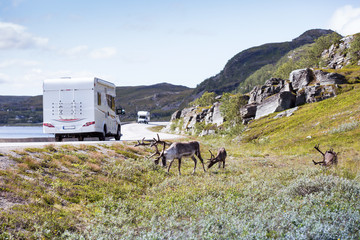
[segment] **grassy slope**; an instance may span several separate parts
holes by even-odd
[[[148,155],[151,150],[142,147],[136,148],[118,143],[109,147],[103,145],[95,148],[83,146],[79,148],[68,146],[55,150],[50,146],[44,149],[27,149],[16,154],[17,166],[1,171],[2,193],[26,205],[16,205],[0,214],[2,238],[12,235],[18,238],[32,238],[103,239],[269,239],[281,238],[304,239],[358,239],[360,235],[360,153],[359,149],[360,119],[360,85],[346,86],[347,91],[334,98],[300,107],[292,116],[274,120],[272,115],[252,122],[247,130],[239,137],[231,136],[201,138],[203,159],[209,157],[208,149],[225,146],[228,152],[227,165],[225,170],[214,167],[205,174],[199,164],[196,175],[190,175],[193,167],[192,160],[183,160],[181,178],[177,173],[177,162],[173,165],[169,176],[164,170],[142,156]],[[332,147],[340,153],[338,166],[326,169],[312,164],[311,159],[320,160],[321,156],[312,147],[320,142],[322,151]]]

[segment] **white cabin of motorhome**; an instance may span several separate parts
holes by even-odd
[[[150,112],[146,111],[138,111],[137,116],[138,114],[138,117],[137,122],[139,123],[143,123],[148,124],[150,121]]]
[[[105,140],[105,136],[113,136],[119,141],[121,134],[121,126],[119,118],[116,114],[115,106],[116,88],[114,84],[98,78],[61,78],[57,79],[49,79],[44,81],[43,86],[43,129],[44,133],[51,133],[55,134],[55,138],[58,142],[67,137],[77,137],[80,141],[86,137],[99,137],[100,140]]]

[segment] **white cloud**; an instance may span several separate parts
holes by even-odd
[[[0,68],[7,68],[15,66],[16,67],[31,67],[39,65],[40,63],[35,61],[27,60],[15,59],[11,59],[13,60],[7,60],[0,62]]]
[[[349,35],[354,34],[360,32],[360,8],[355,8],[349,5],[347,5],[337,9],[332,16],[330,21],[330,25],[329,27],[334,30],[343,35]]]
[[[88,46],[84,45],[79,45],[81,46],[78,46],[62,51],[63,54],[70,56],[76,56],[80,54],[83,54],[88,51]]]
[[[45,48],[48,43],[48,39],[40,37],[33,36],[32,34],[28,33],[25,27],[17,24],[5,22],[0,22],[0,49],[16,49],[39,48]]]
[[[94,59],[103,59],[112,57],[116,55],[117,51],[117,49],[112,47],[105,47],[103,48],[97,49],[90,52],[90,57]]]
[[[9,78],[6,74],[0,73],[0,84],[6,83],[9,82]]]

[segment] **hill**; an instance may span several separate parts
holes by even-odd
[[[27,124],[42,123],[42,96],[0,96],[0,125],[4,125],[11,124],[9,125],[23,124]]]
[[[187,87],[169,84],[167,83],[162,83],[158,84],[145,86],[133,86],[117,87],[116,90],[117,96],[116,101],[116,105],[124,108],[127,114],[121,117],[126,121],[136,120],[137,116],[137,111],[151,111],[151,120],[168,120],[174,111],[187,105],[187,104],[192,98],[191,96],[193,89]]]
[[[222,71],[218,74],[205,80],[198,85],[194,91],[197,93],[204,91],[216,92],[218,94],[225,92],[230,92],[237,89],[240,83],[244,81],[252,74],[259,69],[267,65],[275,64],[290,51],[307,44],[313,43],[318,38],[325,35],[333,33],[333,30],[314,29],[307,31],[298,37],[289,42],[275,43],[270,43],[247,49],[237,54],[229,60]]]

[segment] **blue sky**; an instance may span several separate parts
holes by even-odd
[[[221,71],[228,60],[242,50],[265,43],[289,41],[310,29],[317,28],[332,29],[344,35],[360,32],[360,2],[356,0],[327,0],[311,1],[255,0],[251,1],[219,0],[133,0],[129,1],[117,0],[90,1],[80,0],[0,0],[0,95],[42,95],[42,83],[45,78],[95,76],[113,82],[118,86],[148,85],[164,82],[192,87]]]

